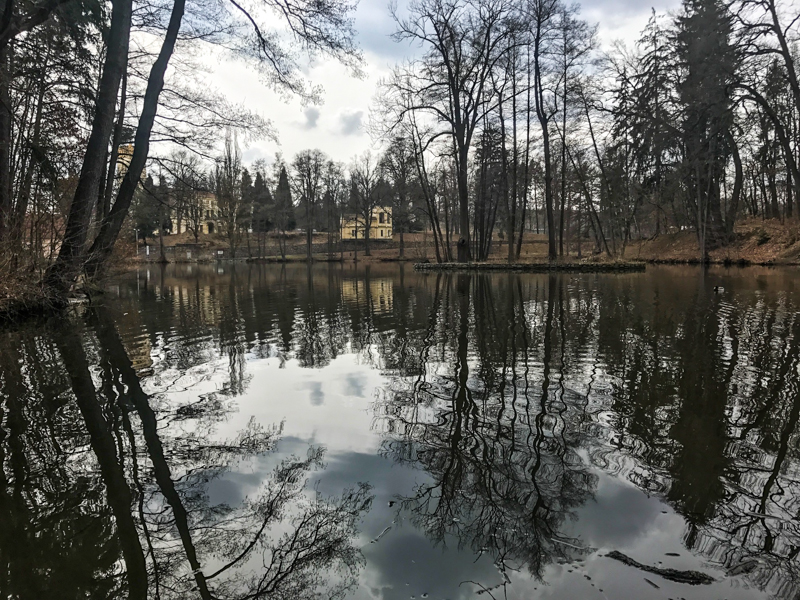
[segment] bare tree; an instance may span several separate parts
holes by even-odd
[[[411,225],[412,213],[411,203],[412,196],[418,187],[416,181],[412,145],[406,137],[395,137],[382,155],[380,163],[381,170],[385,173],[391,185],[392,190],[391,197],[393,231],[399,234],[399,257],[403,258],[405,249],[404,234],[408,232]]]
[[[313,237],[316,221],[316,214],[322,199],[324,179],[324,170],[328,157],[318,149],[302,151],[296,155],[292,163],[294,189],[304,213],[306,233],[306,249],[308,262],[312,261]]]
[[[242,178],[241,152],[236,142],[229,133],[225,141],[224,153],[221,159],[217,161],[214,173],[214,192],[219,213],[229,245],[231,256],[235,258],[237,246],[241,238],[242,230],[246,225],[248,209],[244,201],[241,188]]]
[[[165,73],[176,48],[183,25],[186,35],[183,41],[198,40],[218,44],[240,56],[252,59],[260,66],[268,84],[282,91],[303,96],[307,100],[316,100],[316,89],[308,87],[299,75],[298,52],[288,47],[283,36],[266,27],[270,14],[278,17],[292,39],[310,55],[326,52],[357,70],[361,55],[354,45],[350,3],[339,0],[319,0],[294,2],[290,8],[280,0],[202,5],[196,13],[194,5],[189,6],[190,18],[184,23],[185,0],[173,0],[168,11],[159,10],[147,11],[143,20],[150,33],[162,34],[160,48],[149,69],[135,131],[133,149],[125,175],[115,194],[113,204],[100,222],[97,234],[89,246],[90,220],[107,175],[109,152],[121,82],[128,63],[132,24],[132,0],[113,0],[110,29],[101,53],[104,57],[101,79],[95,101],[90,111],[92,118],[91,131],[57,259],[45,276],[46,288],[55,296],[64,296],[83,270],[90,278],[99,275],[117,240],[150,152],[150,144],[165,83]],[[4,187],[4,146],[0,132],[0,187]],[[6,10],[7,23],[20,30],[27,21],[10,19],[11,11]],[[8,202],[0,191],[0,213],[9,214]],[[41,20],[45,19],[58,2],[54,2],[41,11]],[[0,130],[6,129],[0,121]]]
[[[351,179],[356,193],[350,197],[351,207],[363,229],[365,256],[371,255],[369,243],[371,227],[376,208],[379,204],[379,196],[377,192],[379,180],[379,163],[369,150],[353,161],[350,169]]]
[[[397,24],[395,39],[420,43],[425,51],[422,59],[408,66],[408,77],[397,81],[404,81],[412,86],[413,99],[408,109],[424,113],[446,127],[436,135],[448,135],[452,142],[452,158],[455,166],[458,195],[459,223],[458,262],[470,261],[469,178],[469,155],[475,132],[484,113],[488,110],[492,97],[487,93],[491,72],[507,47],[505,40],[509,32],[507,21],[511,12],[511,4],[505,0],[493,0],[478,2],[458,0],[417,0],[409,5],[409,17],[401,18],[394,9],[393,15]]]

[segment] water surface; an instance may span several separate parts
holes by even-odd
[[[794,269],[651,267],[643,274],[542,275],[534,274],[421,274],[404,265],[219,265],[150,266],[115,280],[100,303],[76,308],[69,317],[0,332],[0,598],[351,598],[355,599],[578,598],[796,598],[800,592],[800,469],[797,426],[800,415],[800,278]],[[714,578],[710,585],[688,585],[608,556],[613,550],[653,569],[695,570]]]

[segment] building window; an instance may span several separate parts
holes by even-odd
[[[380,232],[380,236],[383,237],[384,237],[384,232],[381,228]]]
[[[385,215],[384,213],[380,213],[379,216],[379,221],[382,225],[385,221]]]
[[[356,230],[354,229],[352,230],[351,231],[351,235],[352,237],[356,237]]]

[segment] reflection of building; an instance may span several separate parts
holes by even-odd
[[[380,278],[366,281],[362,279],[346,279],[342,281],[342,294],[344,301],[358,306],[362,306],[368,302],[374,312],[381,312],[391,310],[393,301],[393,280],[390,278]]]
[[[391,207],[375,207],[372,212],[370,231],[369,236],[371,240],[387,241],[392,239],[392,211]],[[341,225],[341,240],[351,240],[364,239],[365,235],[365,223],[362,215],[355,215],[351,214],[342,216]]]
[[[133,367],[139,376],[151,375],[153,366],[151,337],[147,335],[125,337],[124,345]],[[129,331],[143,331],[144,325],[140,319],[140,314],[132,310],[131,313],[126,313],[120,318],[119,322],[121,329]]]

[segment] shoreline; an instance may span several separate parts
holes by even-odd
[[[579,263],[575,262],[565,263],[495,263],[454,263],[414,263],[414,271],[461,271],[516,272],[545,273],[564,272],[579,273],[645,272],[647,263],[640,262]]]
[[[647,257],[633,257],[628,260],[601,262],[596,263],[571,261],[564,263],[549,263],[545,261],[512,263],[498,262],[466,263],[439,263],[428,261],[422,261],[418,258],[404,257],[366,256],[354,261],[352,257],[314,257],[310,262],[340,264],[413,263],[415,267],[421,265],[418,270],[439,270],[454,269],[471,270],[544,271],[575,271],[583,269],[587,272],[606,272],[629,270],[644,270],[630,265],[666,265],[744,267],[754,266],[769,267],[800,267],[800,260],[751,260],[744,258],[711,258],[704,261],[696,257],[657,258]],[[131,258],[122,261],[125,270],[146,265],[163,264],[206,264],[229,263],[264,264],[305,264],[310,263],[305,257],[288,257],[284,259],[277,257],[264,257],[260,258],[213,258],[183,259],[162,261]],[[437,265],[451,265],[442,267]]]

